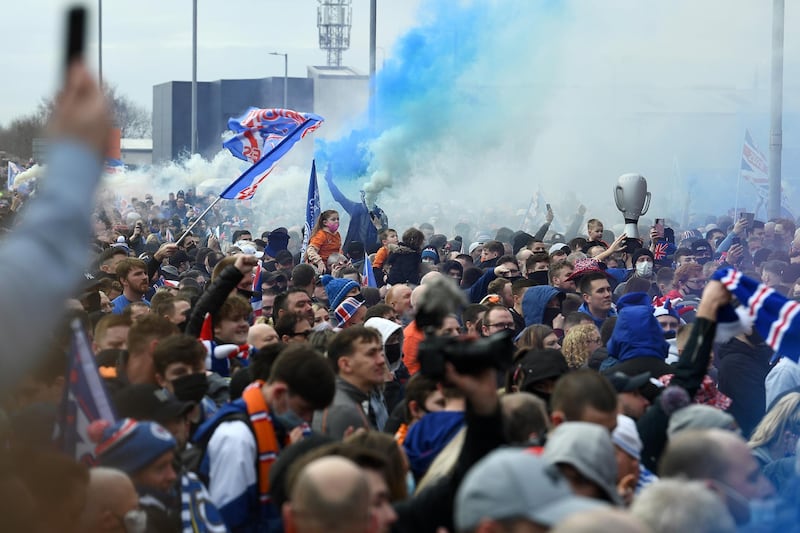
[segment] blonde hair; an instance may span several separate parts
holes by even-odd
[[[600,336],[598,328],[593,324],[581,324],[571,328],[564,338],[562,346],[562,352],[567,362],[568,366],[572,369],[577,369],[585,366],[591,355],[588,345],[592,336]]]
[[[754,431],[748,444],[751,449],[773,445],[788,431],[795,433],[800,433],[800,393],[794,392],[787,394],[776,403],[762,419]]]

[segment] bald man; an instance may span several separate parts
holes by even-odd
[[[370,489],[366,475],[354,462],[339,456],[328,456],[312,461],[303,468],[292,487],[290,501],[285,503],[282,510],[286,533],[373,533],[376,528],[376,522],[370,511]]]
[[[258,350],[265,346],[278,343],[280,339],[272,325],[261,323],[253,325],[249,329],[247,342]]]
[[[411,298],[412,290],[406,285],[398,284],[391,287],[387,292],[385,298],[385,302],[392,307],[398,317],[402,319],[406,319],[403,323],[407,323],[407,316],[411,308]]]
[[[90,480],[87,495],[87,499],[81,519],[82,526],[81,530],[90,533],[123,533],[127,532],[126,523],[134,522],[146,524],[146,515],[139,507],[139,498],[131,480],[124,472],[112,468],[100,467],[90,469]],[[136,530],[144,531],[144,527]]]

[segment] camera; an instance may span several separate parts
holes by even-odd
[[[425,332],[425,338],[419,345],[418,359],[420,363],[420,370],[423,375],[439,380],[444,378],[446,361],[452,363],[460,374],[475,375],[488,368],[494,368],[502,372],[510,367],[514,351],[513,333],[507,330],[499,332],[487,338],[477,339],[458,337],[438,337],[435,331],[442,326],[445,318],[466,302],[463,294],[451,279],[440,276],[425,285],[425,290],[420,296],[415,319],[417,326]]]
[[[501,374],[510,368],[514,351],[513,334],[510,330],[505,330],[484,338],[477,339],[456,337],[444,337],[428,336],[419,346],[418,358],[420,363],[420,372],[424,375],[439,380],[444,379],[445,369],[445,362],[450,362],[460,374],[471,375],[476,375],[488,368],[495,368]]]

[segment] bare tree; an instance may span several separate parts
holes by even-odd
[[[33,140],[44,136],[46,123],[53,109],[54,103],[52,99],[42,99],[35,112],[15,118],[5,127],[0,124],[0,151],[6,152],[6,158],[20,161],[30,159],[33,155]],[[150,111],[136,104],[126,96],[119,93],[114,85],[105,85],[105,90],[113,109],[116,124],[121,130],[122,138],[149,138],[152,134],[152,124]]]

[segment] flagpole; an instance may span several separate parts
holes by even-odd
[[[738,174],[737,180],[737,184],[735,200],[734,212],[733,216],[734,222],[738,220],[737,216],[738,210],[738,206],[740,189],[741,175],[742,175],[741,164],[740,165],[740,170]],[[746,140],[747,133],[745,135],[745,144]]]
[[[217,197],[190,225],[175,243],[177,246],[186,236],[199,222],[216,204],[223,197]]]

